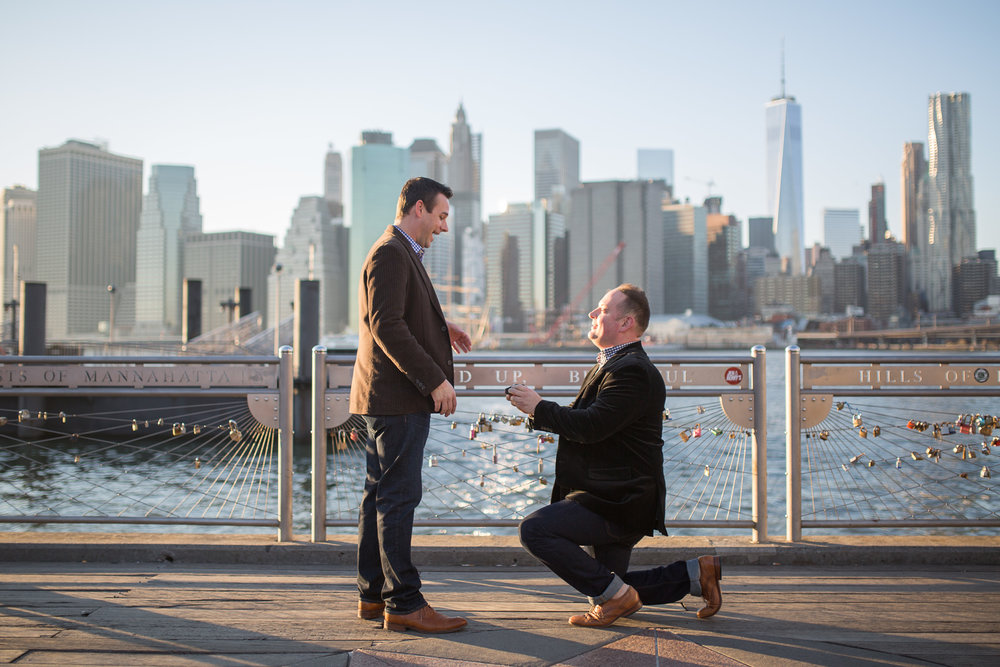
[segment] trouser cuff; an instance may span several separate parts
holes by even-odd
[[[690,594],[697,597],[702,597],[702,592],[700,580],[700,565],[699,561],[696,557],[695,559],[686,560],[687,571],[690,582]]]
[[[621,587],[625,585],[624,581],[615,573],[611,582],[601,594],[595,597],[588,596],[588,600],[592,606],[602,605],[613,598],[615,594],[619,591]]]

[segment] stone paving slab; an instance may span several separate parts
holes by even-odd
[[[678,604],[648,607],[607,629],[581,629],[568,625],[567,617],[586,608],[581,596],[542,568],[433,568],[424,572],[425,590],[434,607],[468,617],[470,625],[462,632],[438,636],[387,632],[376,622],[357,620],[353,569],[299,566],[69,563],[21,563],[0,565],[0,664],[71,665],[123,664],[146,665],[390,665],[411,664],[596,665],[600,664],[777,665],[1000,665],[1000,570],[991,566],[963,567],[940,564],[933,569],[853,567],[726,566],[722,612],[702,621],[693,615],[701,600],[686,598],[687,609]]]

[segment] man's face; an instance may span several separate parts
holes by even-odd
[[[607,293],[599,302],[597,307],[588,314],[593,323],[587,337],[598,347],[602,349],[618,344],[618,329],[621,318],[620,313],[621,302],[625,298],[623,294],[615,289]]]
[[[428,211],[421,200],[416,205],[419,209],[419,228],[415,240],[422,248],[429,248],[435,235],[448,231],[447,219],[450,211],[449,199],[443,194],[438,193],[434,201],[433,209]]]

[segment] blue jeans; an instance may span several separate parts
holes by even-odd
[[[613,597],[624,582],[636,589],[643,604],[650,605],[678,601],[689,593],[700,595],[700,570],[697,560],[676,562],[647,570],[628,572],[628,566],[632,549],[643,535],[628,530],[589,510],[574,500],[562,500],[537,510],[521,522],[518,535],[524,548],[571,586],[589,598],[591,604],[602,604]],[[592,557],[580,545],[592,546],[594,553]]]
[[[424,448],[429,431],[430,413],[419,413],[406,415],[364,416],[369,438],[366,444],[366,478],[359,516],[358,561],[358,584],[360,600],[367,602],[385,602],[387,610],[395,614],[408,614],[427,605],[420,591],[421,583],[419,574],[411,560],[411,542],[414,511],[421,499],[422,491],[421,475]]]

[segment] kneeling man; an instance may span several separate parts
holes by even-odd
[[[664,524],[665,484],[663,476],[662,428],[665,388],[662,376],[643,350],[640,338],[648,326],[650,311],[645,292],[632,284],[623,284],[608,292],[589,315],[593,322],[588,337],[600,349],[595,366],[588,372],[574,401],[567,407],[543,399],[527,386],[515,385],[507,390],[507,400],[520,410],[532,416],[536,428],[559,434],[552,503],[523,519],[519,529],[521,544],[535,557],[590,600],[591,610],[568,619],[572,625],[603,628],[649,604],[674,602],[689,594],[703,597],[707,604],[696,613],[700,619],[714,615],[721,608],[721,562],[719,556],[708,556],[641,571],[627,571],[632,548],[645,535],[652,535],[655,529],[666,535]],[[582,548],[582,544],[593,548],[593,557]]]

